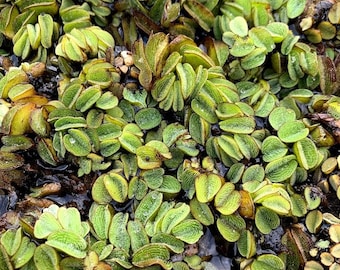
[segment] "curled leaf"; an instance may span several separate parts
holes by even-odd
[[[164,269],[168,269],[169,270],[172,268],[172,264],[168,261],[170,258],[170,253],[166,246],[164,244],[156,243],[151,243],[146,245],[145,245],[139,249],[134,252],[132,256],[132,264],[138,267],[143,268],[154,265],[161,265]]]

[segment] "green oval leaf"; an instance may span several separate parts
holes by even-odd
[[[165,245],[172,251],[176,253],[182,253],[184,250],[184,242],[178,239],[174,236],[169,234],[162,233],[158,233],[151,238],[151,242],[154,243],[160,243]]]
[[[47,239],[46,244],[59,250],[67,254],[76,258],[85,258],[86,254],[87,242],[79,235],[70,231],[63,230],[59,230],[50,234]]]
[[[64,207],[60,207],[58,211],[57,216],[59,222],[65,230],[81,235],[82,231],[78,229],[81,228],[81,217],[79,212],[77,208],[73,207],[67,207],[69,208]]]
[[[133,177],[129,182],[128,194],[128,198],[130,199],[135,198],[138,200],[142,200],[147,193],[148,189],[148,187],[146,183],[143,179],[141,179],[138,177]]]
[[[216,195],[214,201],[215,208],[221,213],[224,215],[228,215],[232,214],[239,208],[241,200],[241,196],[239,192],[235,190],[235,187],[233,183],[229,182],[226,182],[220,189]]]
[[[159,33],[151,33],[149,37],[148,41],[145,47],[145,56],[151,69],[153,73],[157,76],[161,73],[161,68],[160,61],[164,61],[169,52],[169,45],[168,47],[169,40],[169,36],[162,32],[157,32]]]
[[[255,46],[251,39],[250,40],[249,38],[245,40],[241,39],[236,39],[236,40],[233,45],[233,46],[229,51],[232,56],[237,57],[243,57],[251,53],[255,48]]]
[[[113,95],[113,93],[108,91],[108,92],[103,93],[96,102],[96,107],[103,110],[108,110],[113,108],[117,106],[118,104],[118,99],[117,97]]]
[[[271,93],[267,92],[261,97],[260,101],[258,101],[254,107],[255,113],[256,116],[261,117],[267,117],[276,105],[277,99],[275,95]]]
[[[13,270],[13,266],[11,262],[11,260],[5,249],[1,244],[0,247],[0,260],[1,266],[2,266],[4,270]]]
[[[294,120],[296,121],[290,121],[283,124],[281,126],[278,130],[278,136],[283,142],[287,143],[291,143],[296,142],[303,139],[304,138],[309,134],[309,130],[305,126],[303,122],[298,120]]]
[[[213,200],[214,197],[220,189],[224,180],[223,179],[222,177],[216,174],[202,174],[195,178],[195,185],[196,195],[199,202],[204,203],[208,202]]]
[[[289,31],[288,25],[282,22],[270,22],[266,27],[269,31],[275,43],[279,43],[282,42],[287,35]]]
[[[303,89],[299,88],[301,89],[296,89],[290,92],[289,95],[289,96],[302,103],[303,103],[307,104],[311,99],[313,96],[313,92],[311,90],[307,89]]]
[[[285,265],[283,261],[278,256],[271,254],[264,254],[262,255],[261,255],[252,263],[251,268],[253,270],[283,270],[285,269]]]
[[[289,55],[291,58],[291,53],[294,46],[299,40],[300,37],[299,36],[295,36],[292,32],[288,32],[287,36],[286,36],[281,45],[281,53],[284,55]],[[297,80],[296,79],[292,77],[291,80],[293,81]],[[292,67],[291,65],[287,67],[289,68]],[[290,64],[292,64],[291,61]]]
[[[225,153],[229,156],[237,160],[238,161],[242,159],[243,157],[242,153],[241,153],[239,148],[234,138],[230,136],[226,135],[222,135],[218,137],[217,136],[217,140],[218,144]]]
[[[246,37],[248,34],[248,26],[247,22],[245,18],[240,16],[238,16],[229,21],[229,26],[231,31],[241,37]]]
[[[1,237],[1,239],[0,241],[9,256],[13,256],[17,251],[19,249],[22,238],[22,229],[20,228],[16,230],[14,229],[9,229],[4,232]]]
[[[138,147],[136,151],[138,168],[145,169],[151,170],[149,169],[155,169],[160,167],[162,163],[162,160],[156,148],[150,146],[144,145],[145,146]]]
[[[0,154],[4,153],[1,151],[8,152],[12,152],[22,150],[27,150],[31,148],[34,145],[33,140],[23,135],[7,135],[1,137],[1,142],[4,144],[1,146],[1,150]],[[0,162],[0,164],[3,164],[3,162]]]
[[[256,158],[258,156],[259,152],[259,148],[258,144],[253,137],[247,134],[236,134],[235,133],[234,138],[243,156],[249,160],[252,158]]]
[[[308,0],[288,0],[287,5],[287,14],[288,18],[292,19],[297,17],[302,14],[305,8],[307,1]]]
[[[142,223],[138,220],[129,220],[127,226],[127,230],[130,237],[131,247],[132,251],[135,251],[145,245],[149,243],[149,239],[145,229]]]
[[[214,20],[214,15],[205,5],[198,1],[193,0],[185,1],[184,8],[197,22],[205,31],[209,32],[211,27],[213,26]]]
[[[201,65],[205,68],[210,68],[215,66],[215,64],[213,60],[204,52],[198,47],[195,45],[187,43],[187,44],[182,45],[180,48],[180,52],[183,56],[183,61],[189,63],[195,69],[199,67]]]
[[[206,226],[208,226],[214,223],[214,216],[211,210],[207,204],[199,202],[196,197],[191,200],[190,201],[190,210],[193,217],[201,223]]]
[[[219,103],[217,106],[217,108],[216,113],[219,119],[224,120],[233,117],[243,116],[243,113],[240,107],[233,103],[225,102],[223,103]]]
[[[245,165],[242,163],[234,163],[229,169],[227,173],[227,175],[226,179],[233,183],[237,183],[241,178],[243,174],[245,169]]]
[[[61,101],[66,107],[70,108],[74,107],[74,105],[81,92],[83,91],[84,87],[79,83],[74,83],[67,86],[67,87],[64,91],[61,97]]]
[[[75,106],[76,109],[82,112],[84,112],[91,108],[97,101],[100,97],[102,93],[101,94],[101,90],[99,86],[91,86],[89,87],[83,91],[77,99]]]
[[[157,127],[160,123],[162,118],[161,115],[157,109],[153,108],[145,108],[140,110],[136,113],[135,118],[136,124],[142,129],[148,130]]]
[[[293,147],[293,151],[297,158],[297,160],[300,166],[307,170],[312,169],[318,162],[318,152],[316,147],[313,141],[308,138],[304,138],[304,139],[298,141],[294,143]]]
[[[318,210],[312,210],[307,214],[305,222],[307,228],[310,233],[314,234],[318,232],[322,224],[323,218],[323,217],[322,213]],[[340,226],[338,225],[331,225],[329,229],[329,234],[331,238],[334,242],[339,242],[340,238],[339,239],[338,235],[340,236],[340,234],[336,234],[334,229],[336,228],[340,229]]]
[[[246,224],[244,220],[241,216],[233,214],[226,216],[222,215],[221,217],[217,219],[216,223],[218,230],[221,234],[223,238],[230,242],[236,242],[239,238],[242,230],[246,229]]]
[[[173,123],[168,125],[164,128],[162,136],[163,140],[164,143],[169,147],[173,144],[181,137],[187,133],[187,129],[182,125]]]
[[[128,234],[127,227],[128,220],[129,216],[128,213],[118,212],[113,217],[110,225],[109,232],[109,239],[110,243],[114,245],[117,248],[125,250],[127,252],[129,251],[131,243],[130,239],[130,235]]]
[[[196,98],[192,100],[191,105],[192,110],[201,117],[209,123],[213,124],[217,122],[218,120],[215,110],[216,105],[214,101],[213,101],[207,97],[201,94],[199,94]]]
[[[291,109],[284,107],[277,107],[273,109],[269,116],[269,119],[268,119],[271,126],[276,130],[278,130],[284,123],[289,122],[296,120],[296,116],[295,112]]]
[[[249,166],[244,172],[242,176],[242,183],[245,183],[249,181],[255,181],[262,182],[264,178],[265,174],[264,167],[258,164],[254,164],[254,165]]]
[[[144,224],[151,218],[154,217],[158,209],[161,205],[163,198],[163,194],[157,191],[152,191],[147,194],[142,200],[137,207],[135,211],[135,218],[138,219]]]
[[[282,157],[285,156],[288,151],[288,149],[287,145],[282,142],[278,137],[274,136],[269,136],[263,141],[261,150],[263,155],[263,160],[266,162],[270,162],[274,160]]]
[[[241,65],[244,70],[249,70],[260,66],[265,62],[266,58],[266,48],[260,47],[261,48],[256,48],[250,53],[243,58],[241,60]]]
[[[159,102],[163,100],[170,94],[171,94],[170,91],[171,90],[176,79],[176,77],[174,73],[172,72],[168,74],[157,80],[154,85],[151,91],[151,94],[153,98]]]
[[[190,212],[190,206],[184,203],[179,203],[175,208],[171,209],[167,212],[163,218],[161,225],[161,231],[165,233],[170,233],[175,226],[180,223],[187,217]]]
[[[95,203],[92,203],[91,207],[89,211],[89,221],[90,221],[95,233],[97,238],[101,240],[104,240],[108,238],[108,234],[109,228],[111,222],[112,214],[110,210],[109,205],[103,205]]]
[[[290,196],[291,202],[291,211],[294,216],[298,217],[302,217],[306,215],[307,211],[307,207],[306,202],[303,197],[299,194],[298,194],[295,193]]]
[[[172,268],[172,264],[173,263],[169,262],[170,257],[170,253],[166,245],[159,243],[151,243],[146,245],[145,245],[139,249],[134,252],[132,256],[132,264],[140,268],[145,268],[149,266],[155,265],[159,265],[163,268],[169,270]]]
[[[245,134],[249,134],[253,132],[255,128],[256,123],[252,117],[234,117],[227,119],[220,122],[219,123],[220,128],[225,131],[228,132],[232,133]]]
[[[269,209],[273,210],[275,212],[281,215],[287,215],[291,209],[291,203],[287,199],[280,195],[272,195],[274,196],[270,196],[262,201],[262,205]]]
[[[255,223],[260,232],[264,234],[269,234],[273,229],[277,228],[280,224],[280,219],[278,215],[272,210],[262,206],[258,207],[256,211],[255,218]]]
[[[95,202],[103,204],[108,203],[112,200],[112,198],[105,186],[104,181],[103,181],[106,176],[106,174],[102,174],[97,178],[92,187],[91,192],[92,197]]]
[[[41,244],[35,250],[33,259],[36,267],[38,268],[36,269],[46,269],[57,270],[59,269],[59,265],[60,257],[56,250],[52,247],[46,244]]]
[[[20,268],[30,261],[34,254],[34,253],[36,246],[33,242],[31,242],[29,238],[26,236],[25,235],[22,239],[21,243],[19,248],[12,258],[12,262],[13,262],[15,268],[18,269]]]
[[[162,182],[163,182],[164,170],[163,168],[155,168],[157,169],[147,170],[143,171],[141,175],[146,182],[149,188],[151,189],[155,189],[161,186]]]
[[[196,113],[192,113],[190,117],[189,124],[189,134],[190,132],[192,138],[198,143],[204,145],[206,141],[208,138],[210,130],[210,124],[205,120],[200,117]]]
[[[283,157],[270,162],[266,165],[265,170],[266,177],[271,181],[274,182],[281,182],[287,179],[293,174],[297,167],[297,163],[295,155],[290,155]]]
[[[121,145],[124,149],[131,153],[133,153],[135,154],[138,148],[138,147],[142,146],[142,143],[139,137],[134,134],[131,133],[126,131],[125,133],[123,130],[123,132],[119,138],[118,138]]]
[[[185,242],[185,243],[192,244],[196,243],[200,239],[203,234],[203,227],[200,222],[194,219],[186,219],[175,226],[172,230],[172,234],[177,238]]]
[[[39,218],[36,222],[34,226],[34,236],[39,239],[47,238],[51,233],[62,229],[61,225],[55,216],[49,212],[44,212]]]
[[[256,245],[255,238],[253,234],[250,230],[245,230],[243,231],[242,231],[241,235],[238,241],[237,242],[237,246],[238,250],[242,256],[248,259],[252,257],[256,254]]]
[[[122,128],[118,124],[108,123],[103,123],[96,129],[98,137],[98,138],[101,142],[102,141],[110,139],[115,139],[120,136],[122,132]]]
[[[167,195],[167,196],[174,195],[178,194],[179,193],[181,189],[181,185],[177,178],[170,175],[166,175],[163,177],[163,181],[161,184],[157,189],[158,191],[163,193]]]
[[[269,31],[262,27],[254,27],[249,30],[249,36],[253,41],[255,46],[259,47],[263,47],[266,48],[267,52],[271,52],[275,48],[275,44],[273,39]]]
[[[66,149],[68,151],[74,155],[77,156],[84,156],[88,155],[91,151],[91,145],[90,140],[87,134],[83,131],[79,129],[69,129],[67,134],[63,137],[63,142]]]
[[[128,183],[126,179],[122,176],[116,173],[109,173],[104,177],[103,182],[106,188],[106,189],[114,201],[121,203],[125,202],[127,198],[128,192]]]

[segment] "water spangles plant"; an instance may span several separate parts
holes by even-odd
[[[336,173],[339,167],[339,157],[334,156],[334,146],[339,143],[340,116],[338,90],[338,52],[329,48],[325,53],[296,34],[304,35],[312,42],[319,41],[310,19],[312,15],[305,11],[306,1],[206,1],[188,0],[179,2],[163,1],[86,1],[80,5],[69,0],[47,1],[41,3],[17,1],[4,4],[1,10],[0,31],[14,43],[13,52],[23,59],[44,61],[8,68],[0,81],[0,121],[1,127],[0,172],[24,169],[24,151],[36,151],[43,164],[51,168],[69,163],[76,167],[78,177],[93,177],[91,188],[92,205],[83,222],[77,208],[52,205],[36,215],[34,222],[21,218],[22,226],[2,232],[0,242],[0,259],[6,269],[136,269],[202,269],[206,264],[198,254],[187,255],[184,247],[196,244],[210,227],[228,243],[234,243],[237,248],[236,262],[241,269],[297,269],[301,266],[309,267],[320,266],[311,257],[319,259],[323,265],[337,267],[334,258],[338,258],[337,219],[319,210],[324,194],[334,192],[340,198],[340,181]],[[60,69],[61,74],[55,100],[45,97],[34,85],[34,80],[46,72],[46,65]],[[338,3],[331,3],[326,23],[316,23],[322,39],[338,42],[338,37],[332,33],[338,22]],[[281,247],[270,254],[256,249],[262,245],[261,239],[276,234],[281,229]],[[328,223],[333,246],[322,241],[316,242],[309,235],[319,233],[323,220]],[[35,187],[30,195],[40,200],[47,195],[60,192],[60,186],[50,186]],[[292,18],[299,22],[302,29],[287,26]],[[206,33],[195,39],[197,28]],[[55,21],[57,12],[61,18]],[[12,18],[21,16],[17,22]],[[96,25],[108,27],[104,30]],[[307,252],[314,245],[311,254]]]
[[[150,207],[149,202],[156,197],[162,200],[162,194],[154,191],[144,198],[136,210],[135,218],[130,217],[127,213],[115,212],[111,206],[93,203],[90,209],[88,222],[82,222],[78,210],[72,207],[68,208],[52,205],[44,210],[34,224],[32,237],[45,240],[37,247],[27,236],[23,236],[22,228],[7,230],[1,237],[0,243],[1,251],[1,260],[3,269],[13,269],[12,267],[24,269],[41,269],[45,267],[49,269],[67,269],[72,265],[78,269],[109,266],[115,268],[129,269],[135,266],[142,268],[154,265],[160,265],[164,269],[172,269],[172,262],[170,262],[170,255],[183,253],[185,243],[196,243],[203,233],[203,226],[196,220],[190,218],[190,207],[185,204],[176,205],[172,202],[170,208],[166,202],[158,204],[159,210],[155,207],[154,211],[155,221],[144,208]],[[148,228],[148,221],[159,229]],[[58,252],[64,254],[61,258]],[[148,213],[146,219],[144,213]]]

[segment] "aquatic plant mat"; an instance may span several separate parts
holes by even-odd
[[[192,269],[238,269],[257,270],[340,269],[340,96],[340,2],[333,0],[314,1],[310,0],[180,0],[85,0],[1,0],[0,6],[0,269],[52,270],[161,269],[187,270]]]

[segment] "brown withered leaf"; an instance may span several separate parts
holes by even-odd
[[[284,250],[285,260],[287,265],[287,269],[299,269],[299,266],[303,266],[310,258],[309,250],[313,247],[313,242],[311,238],[303,229],[302,224],[294,224],[291,228],[287,229],[280,242],[287,248]]]

